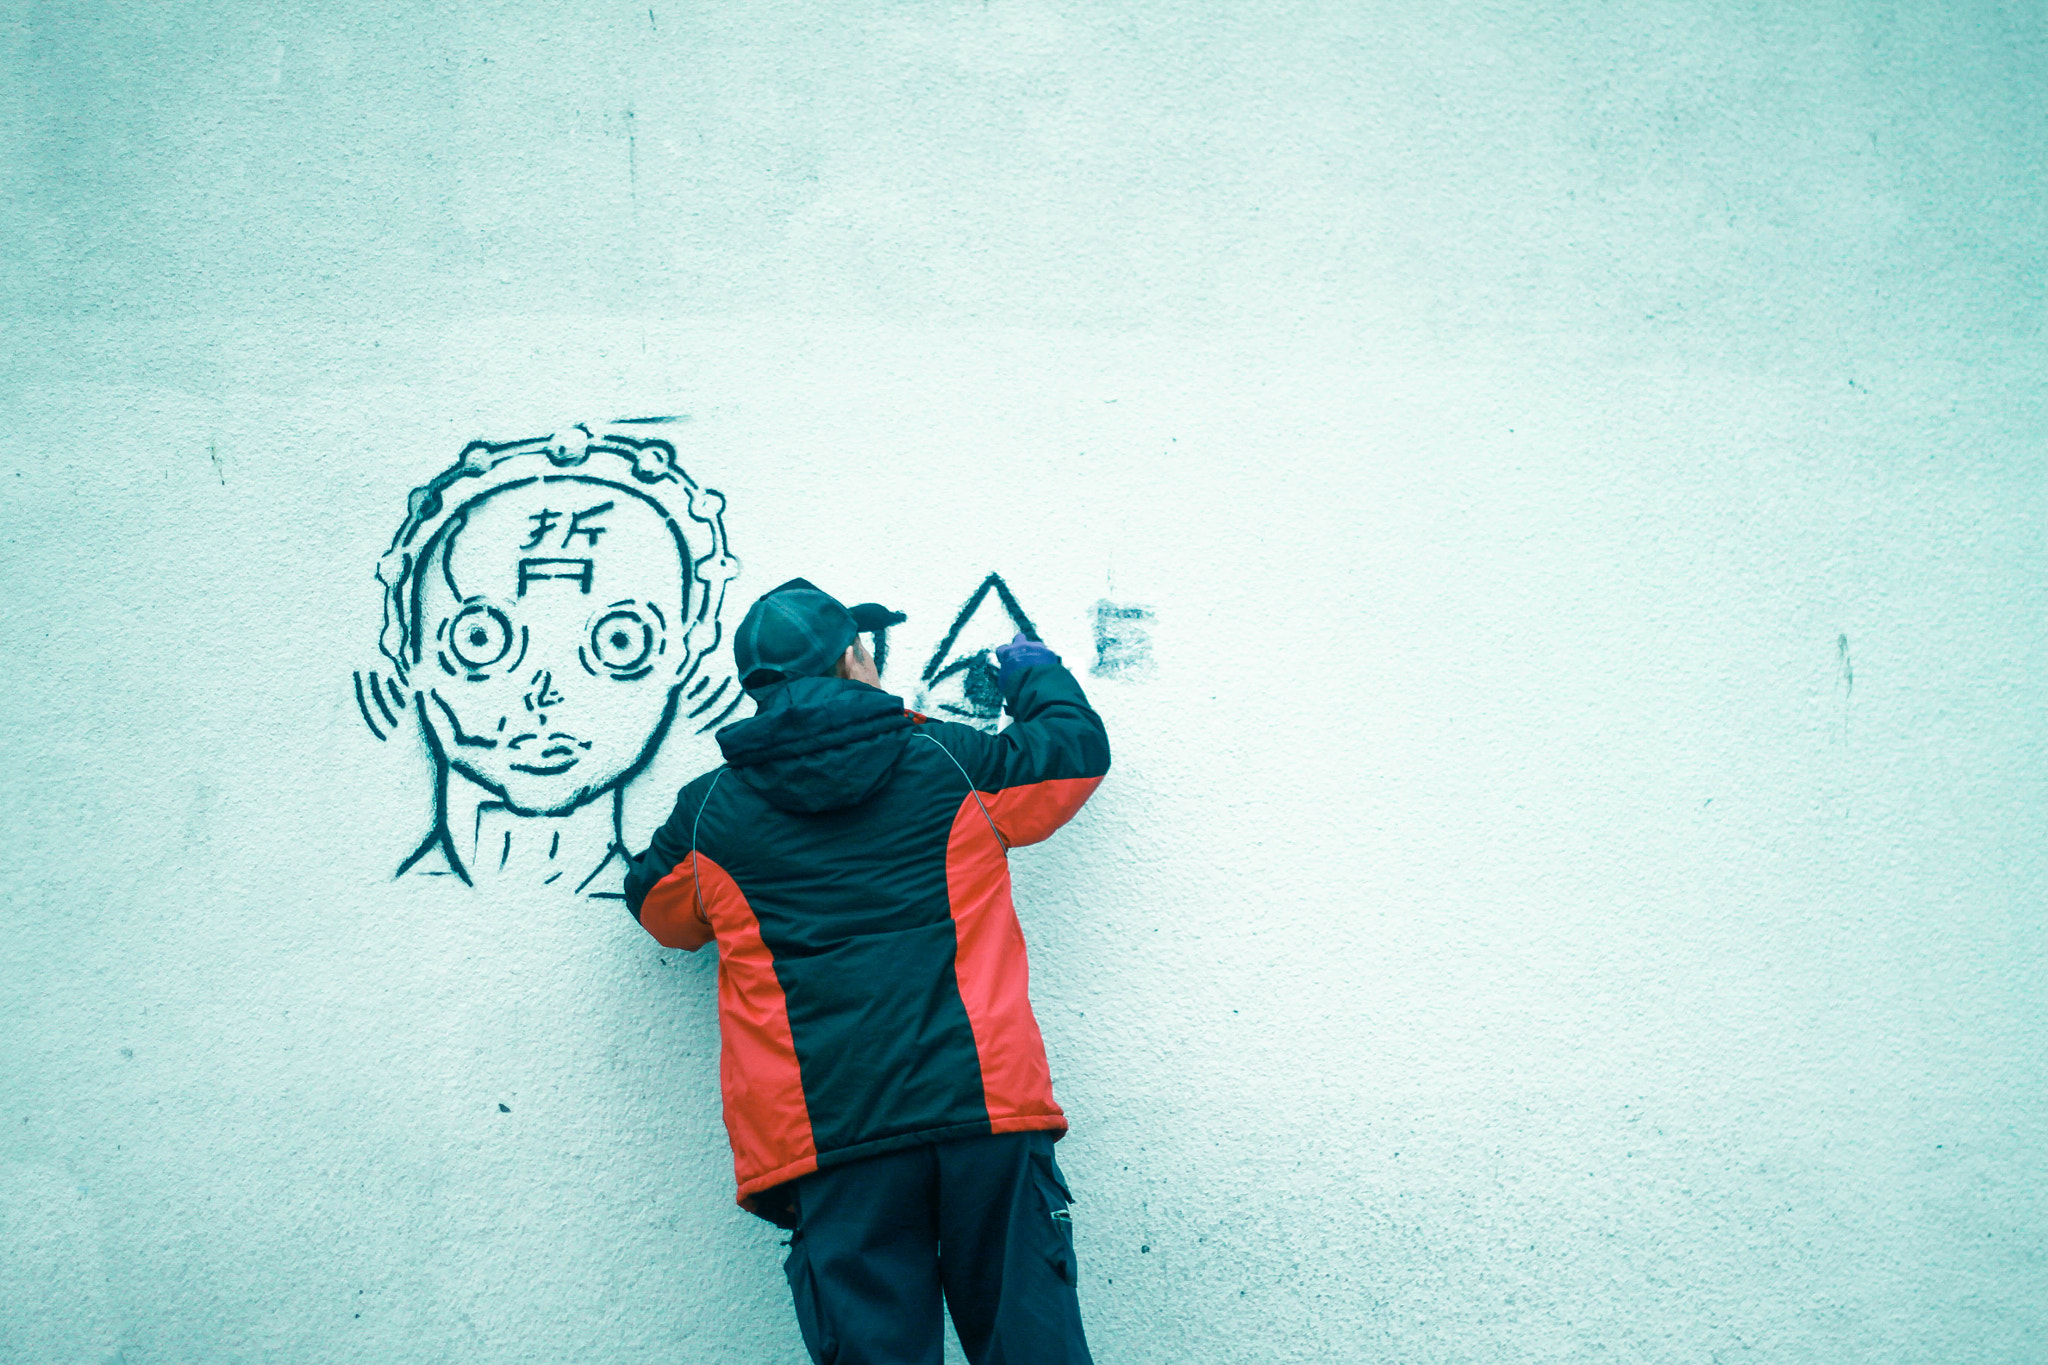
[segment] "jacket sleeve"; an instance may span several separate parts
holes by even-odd
[[[713,927],[704,915],[691,834],[715,774],[708,774],[681,790],[673,813],[655,833],[648,849],[630,861],[623,885],[627,907],[644,929],[664,946],[694,951],[713,939]]]
[[[1077,680],[1061,664],[1043,664],[1011,673],[1004,685],[1005,702],[1014,723],[994,737],[968,726],[947,724],[942,737],[946,747],[961,762],[1007,847],[1045,840],[1078,811],[1106,775],[1111,759],[1103,721],[1089,706]]]

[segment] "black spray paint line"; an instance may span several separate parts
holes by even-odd
[[[726,721],[739,706],[744,697],[744,692],[736,692],[723,710],[699,727],[696,733],[701,734],[709,732]]]
[[[1037,631],[1001,577],[992,571],[968,599],[930,659],[921,675],[922,680],[928,683],[936,680],[959,634],[992,589],[996,593],[1003,607],[1020,631],[1030,640],[1039,640]]]
[[[417,712],[422,740],[429,753],[435,771],[436,795],[434,823],[426,837],[396,868],[393,877],[401,877],[430,854],[442,852],[449,871],[467,885],[474,885],[464,863],[455,855],[453,842],[447,823],[447,814],[444,796],[450,765],[440,740],[427,720],[423,705]],[[447,875],[434,868],[428,875]]]
[[[365,702],[362,673],[358,671],[352,674],[354,685],[355,698],[366,727],[380,742],[388,737],[372,718]],[[373,673],[372,692],[374,693],[376,686]]]
[[[974,655],[959,659],[941,670],[928,682],[928,687],[960,674],[965,707],[957,707],[947,703],[939,703],[938,708],[948,713],[975,720],[991,720],[1001,715],[1002,697],[998,671],[990,660],[989,651],[981,651]]]
[[[588,558],[546,557],[530,557],[520,560],[518,570],[518,596],[524,597],[531,586],[537,583],[560,579],[579,583],[581,592],[587,595],[593,590],[594,562]]]
[[[458,746],[491,749],[495,749],[500,745],[498,740],[472,735],[465,731],[450,705],[436,692],[430,692],[429,696],[439,708],[449,723],[451,736]]]
[[[407,709],[408,703],[404,693],[390,680],[375,670],[359,670],[352,673],[352,685],[360,713],[371,734],[380,741],[387,739],[401,727],[397,712]]]
[[[728,678],[720,681],[716,689],[702,702],[686,714],[690,718],[694,718],[703,714],[712,707],[716,705],[731,683],[732,679]]]
[[[377,685],[377,681],[373,674],[369,691],[370,698],[385,721],[387,728],[395,731],[398,723],[396,716],[385,702],[382,689]]]

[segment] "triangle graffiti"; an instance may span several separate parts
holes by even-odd
[[[1036,641],[1038,632],[1002,578],[992,571],[970,596],[922,672],[918,709],[928,714],[963,721],[993,732],[1002,713],[1002,699],[992,651],[1020,633]]]

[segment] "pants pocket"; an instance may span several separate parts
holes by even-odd
[[[784,1271],[789,1284],[800,1333],[806,1349],[815,1365],[834,1365],[839,1353],[838,1345],[821,1312],[815,1277],[802,1231],[792,1232],[789,1253],[785,1260]]]
[[[1050,1151],[1034,1151],[1030,1155],[1033,1178],[1040,1206],[1038,1217],[1043,1220],[1042,1235],[1048,1257],[1063,1282],[1071,1287],[1078,1287],[1078,1265],[1075,1250],[1070,1191]]]

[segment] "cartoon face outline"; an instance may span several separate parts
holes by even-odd
[[[354,674],[355,700],[367,728],[380,741],[414,725],[436,768],[433,828],[397,870],[446,871],[470,882],[473,858],[449,818],[475,802],[450,784],[456,775],[518,818],[565,817],[605,795],[610,803],[610,839],[578,890],[617,854],[621,790],[652,758],[679,712],[703,734],[723,723],[744,697],[727,668],[712,662],[722,637],[720,615],[728,585],[741,571],[724,529],[725,496],[696,482],[679,463],[674,442],[647,429],[688,418],[628,418],[507,442],[475,441],[407,498],[407,513],[375,568],[385,607],[377,647],[391,668]],[[564,831],[556,830],[543,861],[552,866]]]
[[[663,506],[639,489],[589,473],[555,473],[504,483],[460,504],[423,547],[412,583],[412,664],[423,695],[422,719],[444,762],[524,814],[564,814],[629,779],[650,756],[672,719],[679,677],[689,663],[673,625],[690,619],[693,559],[681,529]]]

